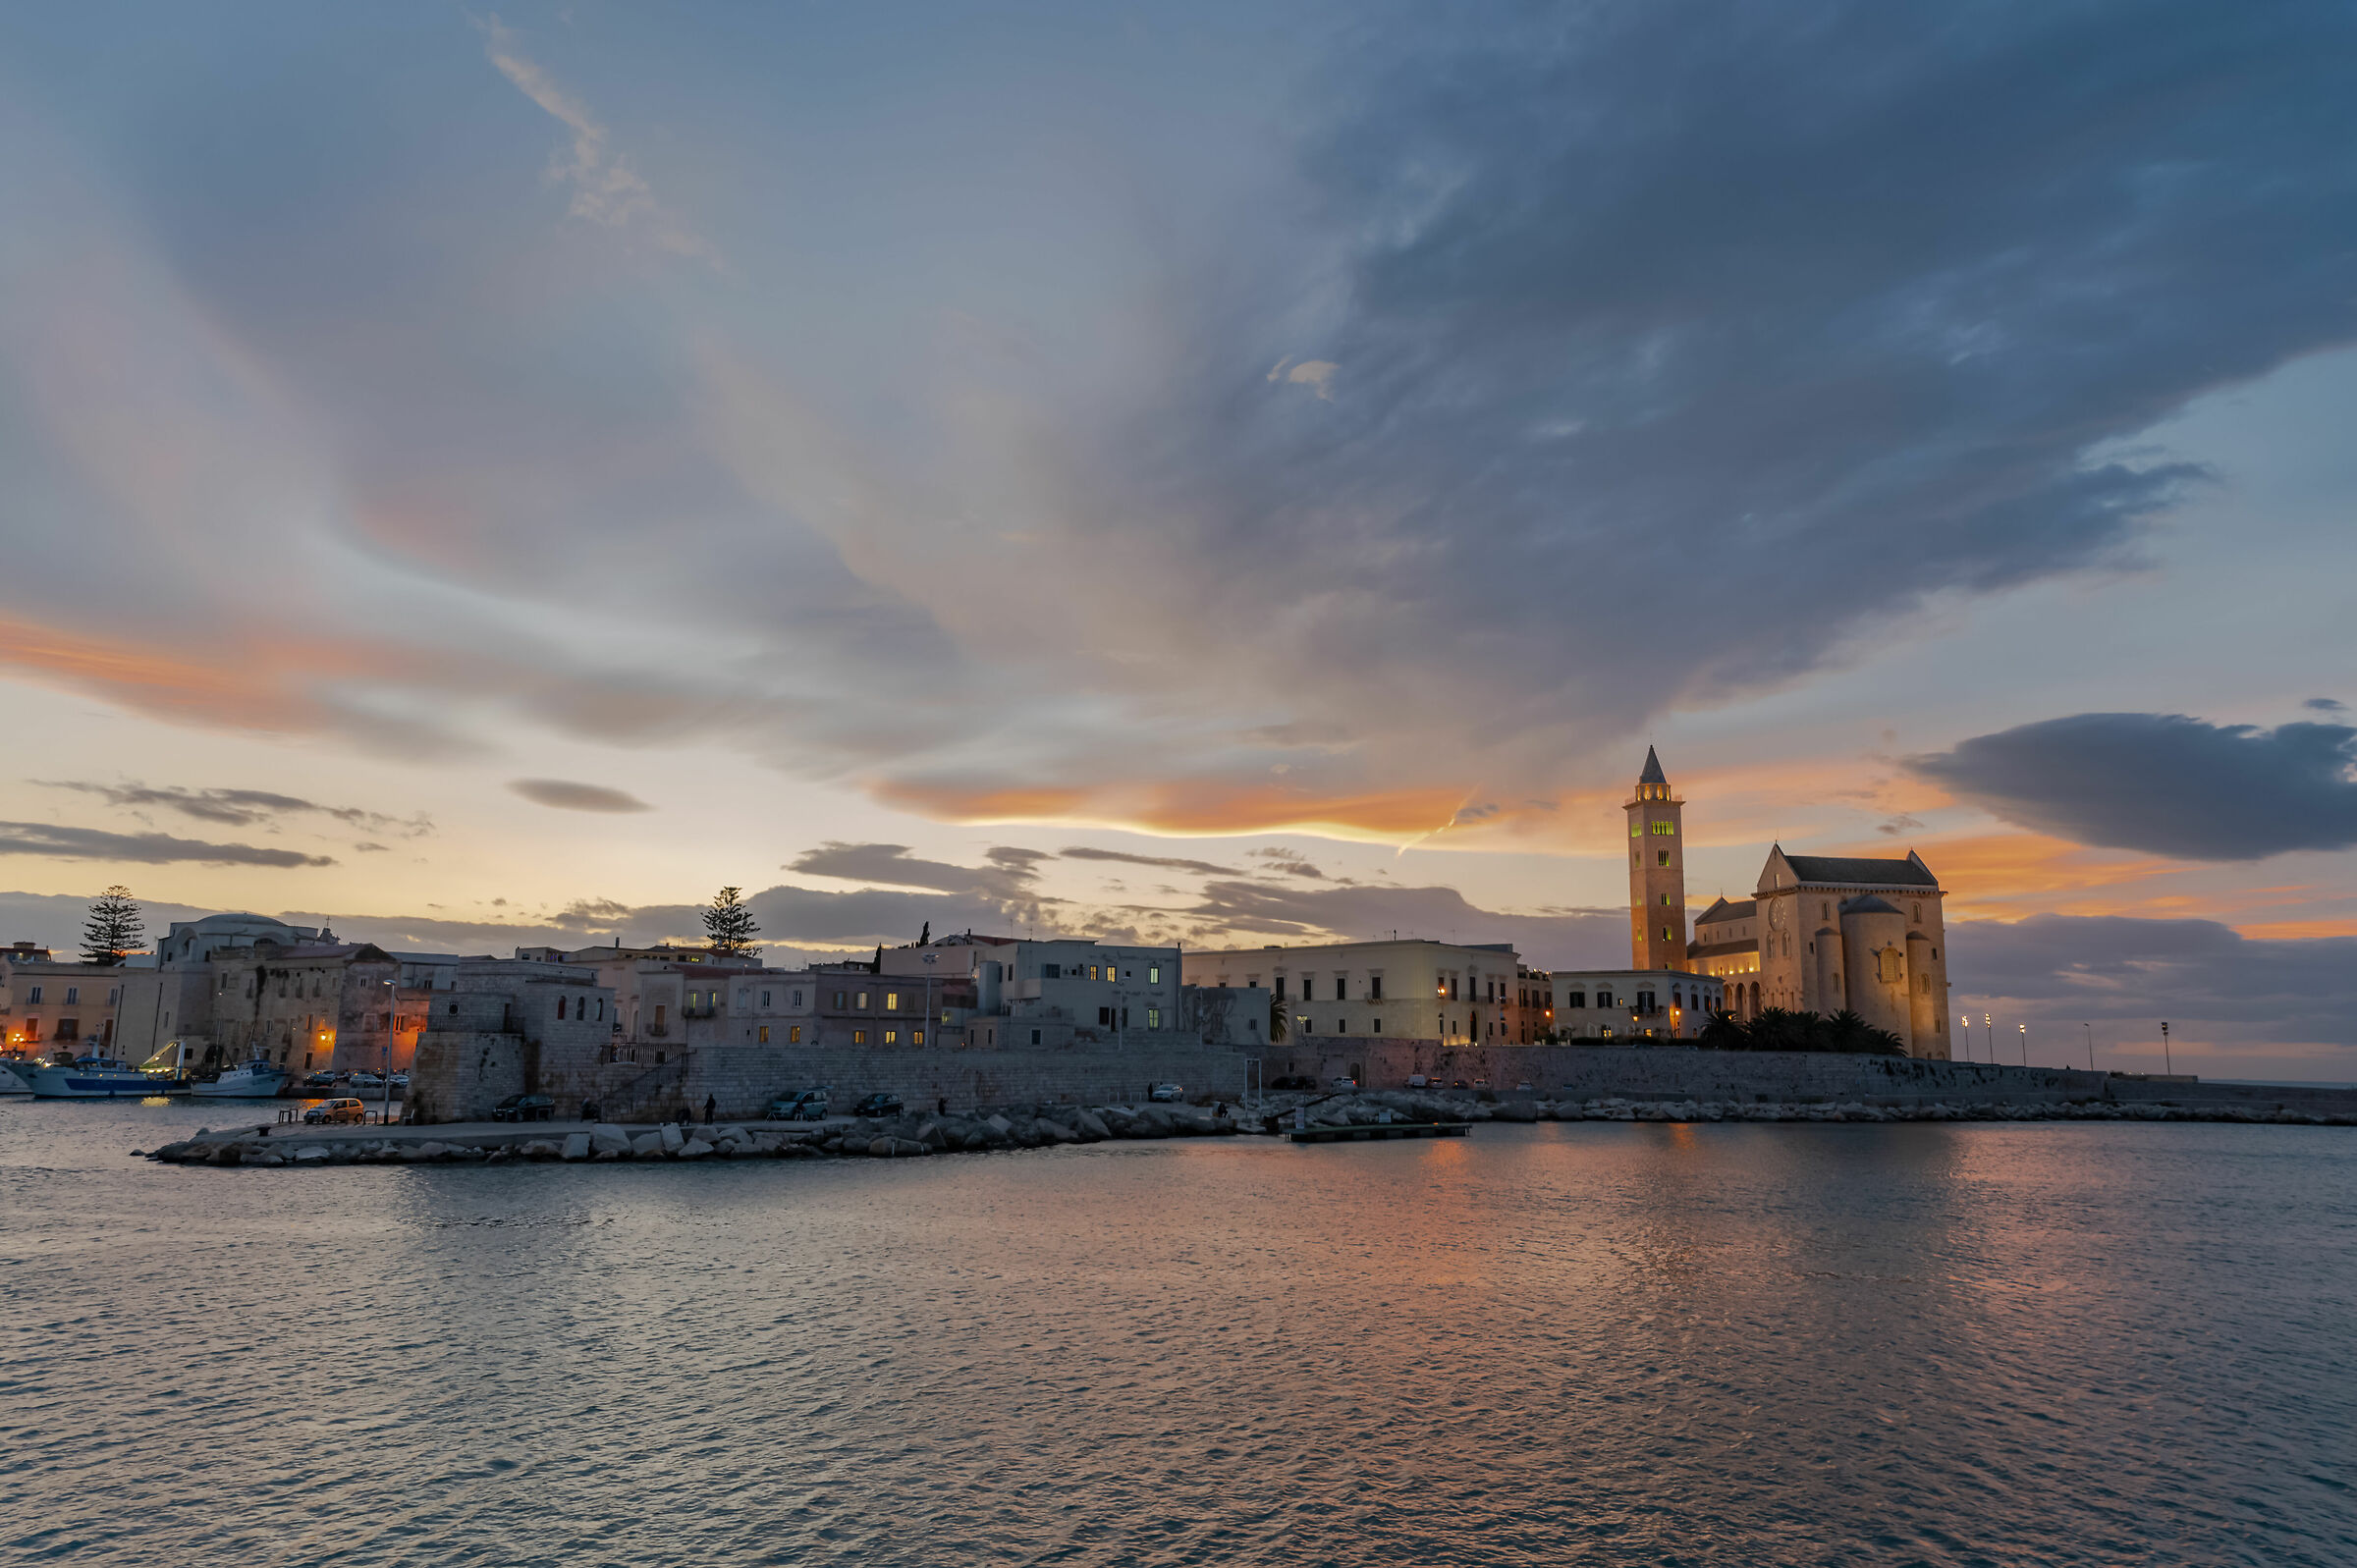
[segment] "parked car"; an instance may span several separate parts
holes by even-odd
[[[1411,1074],[1407,1080],[1407,1088],[1419,1088],[1437,1087],[1436,1083],[1425,1074]]]
[[[521,1122],[553,1119],[555,1105],[553,1098],[535,1094],[521,1094],[505,1098],[495,1106],[491,1112],[491,1120]]]
[[[357,1098],[344,1097],[329,1100],[305,1109],[302,1119],[305,1124],[340,1124],[364,1122],[366,1112],[363,1102]]]
[[[1460,1091],[1469,1089],[1471,1086],[1466,1080],[1458,1079],[1453,1082],[1451,1086],[1452,1089]]]
[[[332,1088],[339,1080],[336,1074],[325,1071],[311,1072],[301,1080],[301,1087],[317,1089]]]
[[[867,1096],[853,1108],[852,1114],[861,1117],[870,1117],[899,1114],[904,1109],[902,1098],[891,1093],[877,1092]]]
[[[829,1099],[826,1090],[813,1089],[779,1097],[771,1102],[766,1112],[767,1119],[814,1121],[823,1120],[829,1115]]]
[[[1528,1082],[1520,1082],[1515,1085],[1516,1092],[1521,1093],[1534,1092],[1534,1086]]]
[[[352,1073],[350,1081],[353,1088],[365,1090],[379,1089],[385,1086],[385,1080],[372,1071],[361,1070]]]
[[[1148,1099],[1154,1103],[1173,1103],[1182,1101],[1184,1097],[1183,1087],[1175,1083],[1158,1083],[1150,1087]]]
[[[1333,1090],[1340,1091],[1356,1089],[1358,1085],[1357,1079],[1347,1076],[1338,1076],[1330,1080],[1328,1087]]]

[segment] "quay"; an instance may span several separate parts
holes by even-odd
[[[1402,1139],[1423,1139],[1466,1136],[1471,1124],[1464,1121],[1445,1122],[1394,1122],[1369,1125],[1340,1125],[1316,1126],[1288,1130],[1285,1136],[1294,1144],[1317,1144]]]

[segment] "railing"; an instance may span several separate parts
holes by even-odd
[[[601,1115],[610,1121],[626,1119],[638,1113],[684,1084],[694,1052],[685,1051],[668,1061],[638,1075],[612,1092],[598,1097]]]

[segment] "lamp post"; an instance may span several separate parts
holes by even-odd
[[[2027,1026],[2025,1022],[2017,1026],[2021,1032],[2022,1063],[2025,1069],[2029,1066],[2027,1052]]]
[[[2092,1045],[2092,1037],[2091,1024],[2083,1023],[2083,1028],[2086,1032],[2086,1040],[2090,1072],[2094,1072],[2096,1068],[2095,1057]]]
[[[1964,1048],[1966,1053],[1966,1060],[1971,1060],[1969,1050],[1969,1039],[1970,1021],[1969,1014],[1960,1015],[1960,1021],[1963,1027],[1962,1031]]]
[[[390,1089],[390,1059],[394,1042],[395,1015],[398,993],[395,979],[381,982],[388,990],[387,1023],[382,1054],[380,1125],[389,1124]]]
[[[1995,1064],[1993,1021],[1992,1014],[1985,1012],[1983,1018],[1985,1029],[1988,1034],[1988,1047],[1991,1053],[1991,1063]]]
[[[2173,1063],[2170,1056],[2169,1046],[2169,1024],[2164,1020],[2161,1025],[2165,1051],[2165,1071],[2168,1076],[2173,1076]]]

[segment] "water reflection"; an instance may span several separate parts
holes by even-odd
[[[1467,1140],[1303,1149],[1265,1141],[1111,1146],[972,1159],[842,1164],[181,1171],[122,1159],[206,1119],[171,1107],[0,1106],[0,1281],[11,1352],[0,1365],[0,1515],[17,1551],[103,1563],[251,1556],[274,1563],[827,1561],[1822,1563],[2345,1562],[2352,1558],[2349,1237],[2357,1200],[2351,1140],[2337,1128],[1491,1125]]]

